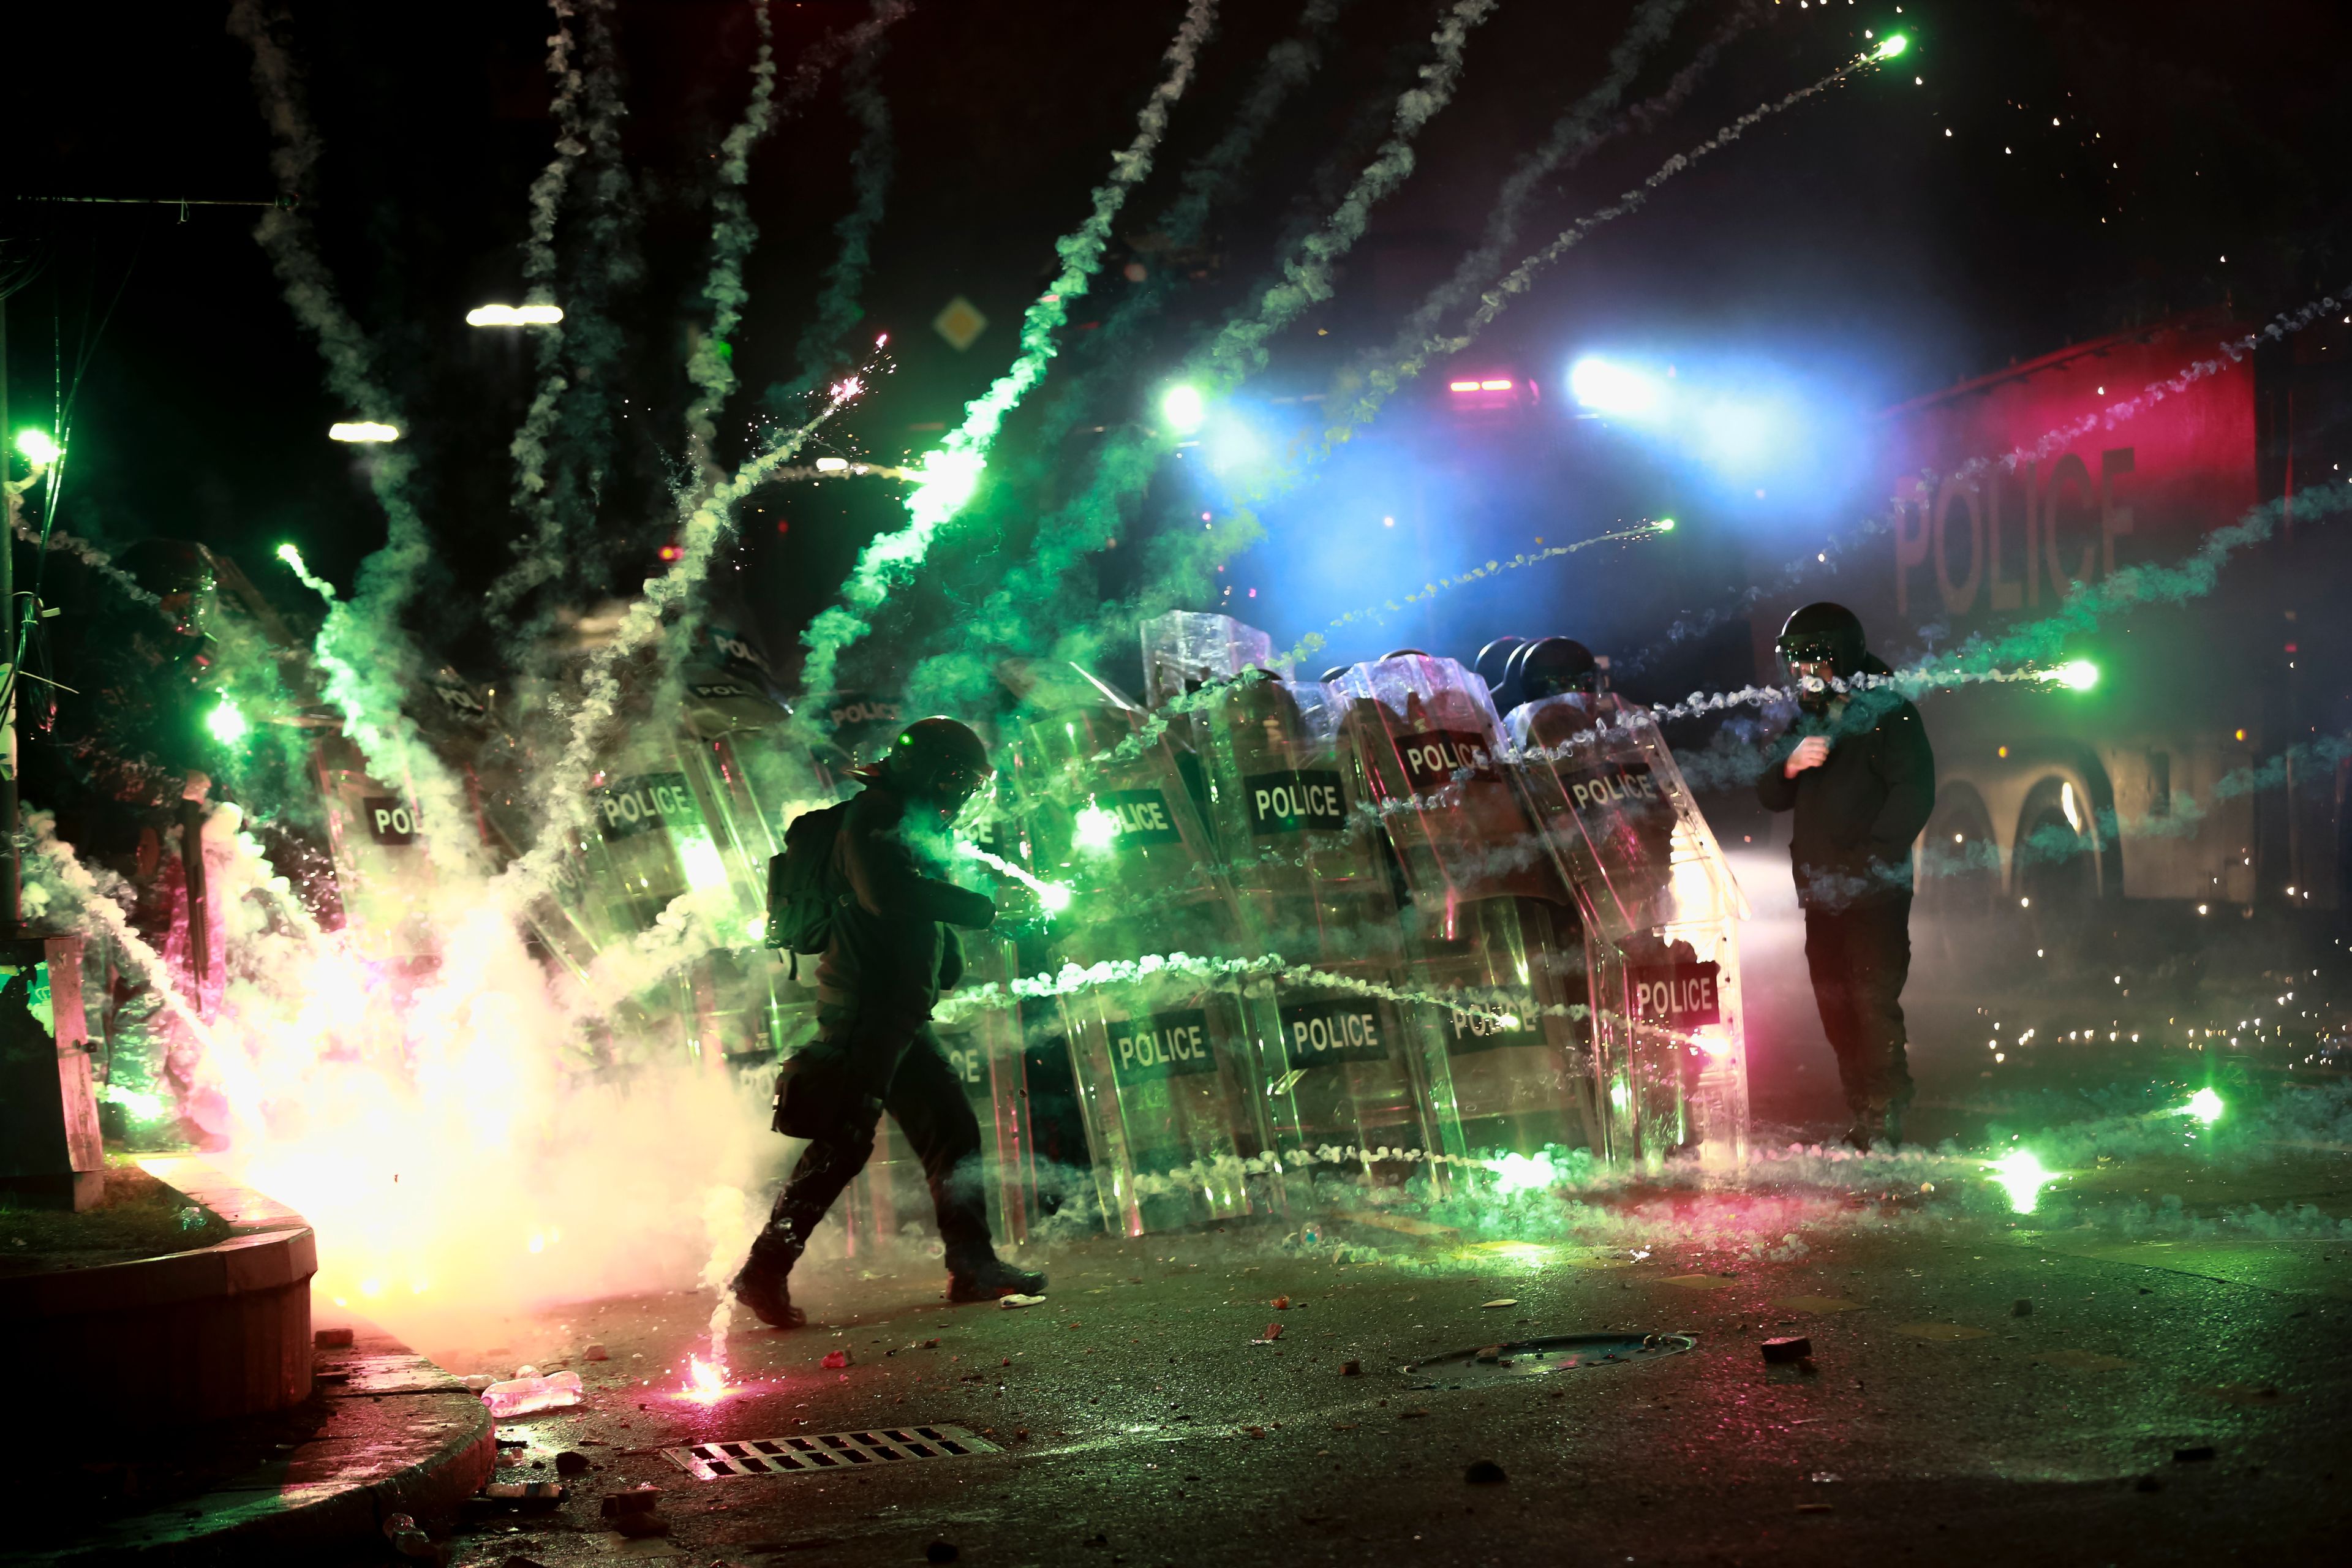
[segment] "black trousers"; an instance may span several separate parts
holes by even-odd
[[[1849,1109],[1858,1116],[1907,1102],[1913,1090],[1906,1055],[1906,1023],[1899,1001],[1910,963],[1908,923],[1911,900],[1906,894],[1840,909],[1806,910],[1806,956],[1822,1022],[1837,1061]]]
[[[799,1258],[819,1222],[869,1161],[880,1115],[887,1110],[922,1163],[950,1272],[970,1275],[994,1258],[986,1215],[978,1121],[957,1077],[929,1025],[851,1016],[828,1019],[820,1029],[823,1042],[843,1046],[880,1093],[854,1097],[836,1127],[810,1141],[777,1200],[766,1226],[751,1250],[751,1264],[762,1271],[786,1273]]]

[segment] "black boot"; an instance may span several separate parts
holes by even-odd
[[[1858,1152],[1868,1153],[1879,1135],[1880,1119],[1865,1110],[1855,1112],[1853,1121],[1840,1141]]]
[[[789,1274],[799,1249],[765,1245],[771,1238],[764,1235],[755,1243],[746,1262],[731,1284],[734,1298],[769,1327],[782,1330],[797,1329],[805,1323],[805,1312],[791,1301],[788,1286]]]
[[[991,1254],[971,1267],[951,1267],[949,1297],[952,1302],[966,1303],[997,1300],[1013,1294],[1043,1295],[1047,1280],[1044,1273],[1023,1271]]]

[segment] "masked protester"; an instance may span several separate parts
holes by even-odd
[[[1757,791],[1766,808],[1795,812],[1791,852],[1796,889],[1806,920],[1806,955],[1822,1026],[1834,1053],[1853,1121],[1846,1142],[1859,1149],[1901,1142],[1903,1114],[1912,1097],[1901,996],[1908,971],[1913,843],[1927,823],[1934,802],[1934,762],[1922,721],[1914,705],[1869,678],[1892,672],[1866,650],[1861,621],[1843,605],[1817,602],[1791,614],[1779,637],[1779,650],[1800,693],[1798,721],[1770,749]]]
[[[891,1114],[922,1163],[934,1204],[954,1301],[975,1301],[1043,1290],[1044,1276],[1017,1270],[996,1258],[987,1226],[977,1120],[929,1021],[939,994],[960,978],[962,954],[950,928],[986,929],[996,913],[989,898],[927,873],[921,846],[942,841],[949,822],[994,773],[979,736],[961,722],[934,716],[908,726],[882,763],[858,772],[865,789],[845,804],[795,819],[771,878],[771,943],[818,952],[819,1037],[788,1062],[777,1095],[776,1131],[811,1139],[732,1287],[737,1299],[770,1326],[799,1327],[805,1314],[789,1300],[788,1277],[819,1221],[868,1161],[880,1115]]]

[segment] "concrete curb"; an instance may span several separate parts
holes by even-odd
[[[387,1338],[373,1334],[348,1351],[322,1352],[318,1369],[330,1418],[309,1441],[204,1494],[160,1508],[152,1513],[111,1521],[74,1544],[10,1560],[73,1568],[249,1562],[258,1553],[292,1553],[379,1541],[383,1520],[399,1511],[425,1518],[448,1513],[491,1478],[496,1461],[494,1425],[482,1401],[445,1372]]]
[[[0,1292],[0,1323],[41,1325],[52,1339],[68,1325],[104,1340],[72,1356],[47,1358],[75,1386],[60,1391],[69,1408],[104,1411],[116,1426],[143,1399],[154,1404],[155,1378],[172,1378],[223,1408],[199,1410],[194,1397],[171,1401],[174,1418],[288,1408],[315,1393],[327,1405],[327,1418],[307,1440],[200,1494],[101,1524],[68,1545],[8,1554],[7,1561],[89,1568],[111,1564],[210,1564],[381,1545],[383,1520],[401,1511],[425,1518],[449,1513],[490,1479],[496,1465],[495,1428],[485,1405],[449,1374],[380,1331],[358,1330],[352,1347],[312,1351],[308,1288],[316,1267],[313,1234],[299,1213],[236,1182],[198,1157],[142,1161],[152,1175],[205,1204],[246,1234],[194,1252],[27,1279]],[[148,1383],[92,1390],[86,1385],[90,1365],[143,1368]],[[277,1374],[275,1387],[215,1389],[220,1366],[248,1372],[247,1363]],[[212,1322],[245,1304],[283,1300],[284,1310],[259,1321]],[[203,1443],[207,1427],[200,1421],[158,1432],[155,1443]],[[184,1331],[191,1314],[202,1315],[202,1334]],[[242,1390],[249,1398],[240,1405],[217,1396]]]
[[[314,1235],[300,1215],[236,1183],[198,1157],[142,1160],[149,1173],[221,1215],[237,1230],[229,1239],[205,1247],[88,1267],[62,1267],[0,1279],[0,1324],[18,1343],[40,1345],[44,1354],[27,1358],[15,1379],[17,1396],[31,1406],[56,1411],[58,1424],[70,1432],[85,1418],[119,1431],[131,1425],[166,1427],[284,1409],[300,1405],[311,1393],[310,1281],[317,1268]]]

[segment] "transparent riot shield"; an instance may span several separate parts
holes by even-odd
[[[1707,1170],[1737,1173],[1747,1158],[1748,1096],[1736,924],[1748,914],[1745,898],[1656,726],[1645,712],[1608,695],[1566,694],[1522,705],[1509,718],[1531,801],[1548,828],[1586,915],[1593,999],[1595,1068],[1603,1089],[1605,1148],[1610,1157],[1653,1166],[1672,1154],[1694,1153]]]
[[[1038,1215],[1034,1145],[1025,1081],[1022,1008],[1009,992],[1019,967],[1013,943],[982,932],[961,933],[965,965],[960,991],[975,991],[993,983],[1005,997],[1002,1003],[968,1011],[958,1009],[950,1021],[935,1025],[936,1032],[980,1124],[982,1170],[992,1232],[1000,1244],[1025,1244]]]
[[[1333,975],[1401,990],[1407,984],[1403,935],[1385,847],[1343,742],[1340,707],[1322,685],[1283,682],[1261,671],[1201,689],[1192,700],[1194,729],[1203,744],[1213,825],[1252,947]],[[1423,1072],[1429,1048],[1427,1012],[1344,987],[1286,986],[1251,999],[1250,1014],[1260,1049],[1265,1112],[1293,1195],[1308,1200],[1325,1174],[1350,1178],[1315,1202],[1346,1203],[1355,1182],[1395,1183],[1428,1166],[1421,1157],[1442,1146]]]
[[[1411,655],[1353,667],[1336,684],[1364,786],[1395,851],[1410,902],[1403,913],[1410,973],[1419,986],[1433,992],[1497,991],[1512,1004],[1501,1012],[1437,1006],[1436,1042],[1423,1056],[1435,1125],[1454,1155],[1599,1142],[1581,1027],[1586,989],[1576,938],[1571,898],[1506,759],[1500,726],[1484,681],[1454,660]]]
[[[1210,986],[1165,969],[1108,984],[1088,984],[1060,998],[1102,1209],[1110,1224],[1132,1235],[1254,1212],[1279,1201],[1268,1171],[1250,1028],[1235,988]],[[1171,740],[1142,728],[1139,711],[1103,704],[1070,708],[1028,724],[1014,752],[1013,788],[1039,875],[1069,887],[1072,901],[1055,921],[1055,956],[1082,968],[1180,952],[1199,960],[1233,960],[1247,951],[1237,903],[1181,776]]]
[[[1230,679],[1251,668],[1277,674],[1270,635],[1222,614],[1171,611],[1145,623],[1140,631],[1147,703],[1158,710],[1171,700],[1209,684]]]
[[[424,839],[426,827],[407,788],[382,783],[370,774],[361,749],[339,731],[320,731],[311,752],[349,941],[373,958],[411,961],[430,956],[436,951],[428,918],[434,879]],[[464,825],[436,825],[435,831],[464,831]]]

